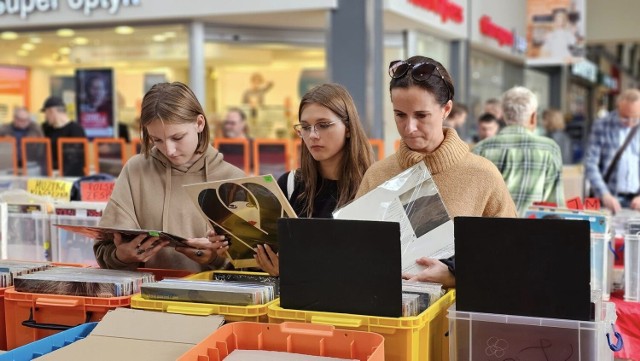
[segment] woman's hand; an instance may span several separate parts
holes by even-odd
[[[272,276],[279,276],[279,256],[266,244],[263,246],[259,244],[255,250],[256,252],[254,258],[257,262],[260,268],[264,271],[268,273]]]
[[[146,262],[150,259],[169,243],[168,241],[160,241],[158,237],[150,237],[146,234],[139,235],[132,240],[128,242],[122,240],[122,235],[119,233],[114,233],[114,243],[116,246],[116,251],[115,255],[118,260],[125,263],[133,263]]]
[[[201,265],[208,265],[215,261],[218,257],[223,256],[227,251],[229,247],[224,235],[218,235],[212,230],[207,233],[207,238],[194,238],[188,239],[186,243],[193,248],[187,247],[175,247],[176,251],[180,252]]]
[[[455,278],[446,265],[438,260],[431,258],[423,257],[416,260],[416,263],[426,268],[418,274],[410,274],[404,273],[401,278],[415,282],[433,282],[442,284],[444,288],[448,288],[455,287]]]

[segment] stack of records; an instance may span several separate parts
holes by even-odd
[[[425,311],[430,306],[443,296],[444,292],[441,284],[424,282],[409,282],[405,280],[402,284],[403,316],[404,317],[416,316]]]
[[[191,302],[228,305],[242,306],[261,305],[265,304],[274,300],[276,296],[274,285],[260,283],[242,282],[218,281],[188,280],[174,279],[165,279],[159,282],[146,284],[142,285],[141,296],[146,299]]]
[[[19,292],[47,294],[54,294],[89,297],[119,297],[128,296],[140,292],[141,284],[154,281],[154,274],[130,271],[111,270],[105,269],[60,267],[15,277],[14,282],[15,290]]]
[[[279,297],[279,278],[265,274],[257,273],[250,273],[248,272],[240,273],[233,271],[215,271],[212,278],[216,281],[223,281],[236,282],[251,283],[267,285],[270,285],[274,287],[275,297]]]
[[[0,263],[0,288],[4,288],[8,287],[13,286],[13,281],[14,277],[35,272],[38,271],[42,271],[51,267],[51,264],[46,262],[30,262],[20,261],[2,260]]]

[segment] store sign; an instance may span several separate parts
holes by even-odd
[[[0,0],[0,16],[7,15],[19,15],[21,19],[27,19],[31,14],[39,12],[43,13],[60,10],[59,0]],[[107,10],[109,14],[116,15],[121,7],[127,7],[140,5],[141,0],[67,0],[66,3],[70,9],[77,11],[81,11],[84,15],[89,16],[96,10]]]
[[[572,65],[572,74],[579,77],[587,80],[594,83],[597,81],[598,67],[592,62],[587,60],[583,60]]]
[[[514,33],[494,23],[489,16],[485,15],[479,19],[480,33],[483,35],[496,40],[500,46],[514,46]]]
[[[457,23],[463,23],[463,8],[459,5],[452,2],[448,0],[409,0],[409,3],[440,15],[442,22],[446,22],[450,20]]]

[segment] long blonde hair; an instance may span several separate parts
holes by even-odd
[[[202,107],[195,95],[188,86],[180,82],[175,82],[171,83],[160,83],[153,85],[151,89],[145,94],[141,106],[140,127],[142,134],[141,151],[147,158],[154,144],[147,131],[147,127],[152,121],[159,120],[166,124],[176,124],[195,123],[201,114],[204,118],[204,126],[203,131],[198,133],[198,144],[196,149],[196,153],[204,153],[206,150],[210,141],[209,128],[207,120]]]
[[[317,104],[327,108],[340,118],[347,128],[350,136],[345,139],[339,170],[337,208],[341,207],[351,201],[356,194],[365,172],[373,162],[373,152],[367,137],[362,126],[352,97],[344,87],[338,84],[333,83],[316,86],[305,94],[300,103],[298,115],[299,119],[305,107],[311,104]],[[301,168],[299,174],[304,183],[304,189],[297,198],[305,205],[302,216],[312,217],[315,198],[317,194],[317,186],[319,171],[319,163],[312,156],[306,146],[301,146]]]

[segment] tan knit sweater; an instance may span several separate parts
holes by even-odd
[[[420,161],[424,160],[429,169],[441,195],[444,203],[451,217],[462,216],[509,217],[517,217],[516,208],[501,175],[493,163],[482,157],[472,154],[469,150],[469,146],[460,139],[455,130],[448,128],[443,128],[445,138],[442,144],[431,154],[420,153],[409,149],[405,143],[401,142],[398,152],[372,165],[365,174],[357,194],[356,198],[361,196]]]

